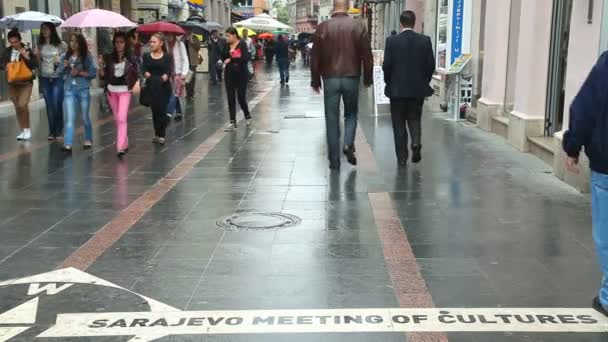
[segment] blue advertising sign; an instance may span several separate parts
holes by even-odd
[[[451,59],[450,64],[454,63],[462,54],[463,28],[464,21],[463,17],[464,7],[464,0],[452,0],[453,8],[452,26],[451,39],[452,37],[451,46]]]

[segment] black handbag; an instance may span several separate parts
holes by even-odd
[[[141,105],[146,107],[150,107],[152,101],[152,97],[153,95],[146,81],[142,83],[139,99]]]

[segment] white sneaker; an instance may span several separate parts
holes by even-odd
[[[237,127],[236,123],[231,123],[227,125],[224,131],[234,131]]]
[[[18,140],[24,140],[24,137],[25,131],[21,131],[19,135],[15,138]]]
[[[251,126],[253,122],[252,123],[252,118],[248,118],[250,119],[246,119],[246,125],[247,127]]]
[[[23,140],[31,140],[32,136],[31,130],[30,129],[26,129],[25,131],[24,129],[23,136]]]
[[[169,113],[165,114],[168,116],[166,117],[172,118],[173,116],[173,114]]]

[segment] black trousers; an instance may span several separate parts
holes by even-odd
[[[165,136],[166,128],[168,124],[168,118],[166,112],[166,106],[158,105],[152,105],[151,107],[155,136],[162,138],[166,137]]]
[[[408,128],[411,136],[411,145],[412,149],[421,149],[421,121],[424,98],[394,98],[390,100],[390,105],[394,136],[396,156],[398,160],[407,159],[409,154],[408,151]]]
[[[247,81],[242,79],[240,80],[234,80],[229,77],[226,77],[226,87],[230,118],[230,122],[236,122],[236,103],[237,99],[246,119],[251,118],[246,97],[247,85]]]

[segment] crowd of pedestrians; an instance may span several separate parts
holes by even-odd
[[[116,150],[119,158],[124,157],[129,149],[127,121],[133,95],[139,95],[141,104],[149,107],[152,113],[154,132],[153,142],[162,145],[166,140],[166,130],[172,117],[177,121],[182,120],[184,107],[183,98],[194,96],[197,66],[203,62],[199,54],[202,43],[196,35],[188,33],[182,38],[175,34],[156,33],[149,36],[146,44],[141,43],[139,34],[136,29],[126,32],[118,31],[102,40],[104,47],[95,61],[84,36],[77,32],[69,34],[67,42],[62,41],[54,24],[44,22],[40,27],[40,35],[36,50],[32,50],[22,42],[22,36],[16,28],[7,34],[9,46],[0,58],[0,69],[5,71],[8,82],[8,94],[15,108],[17,120],[20,130],[16,140],[27,141],[32,139],[28,106],[31,98],[34,80],[39,76],[41,92],[45,102],[48,121],[48,141],[53,142],[63,142],[62,151],[71,154],[75,143],[75,122],[79,113],[84,127],[83,149],[90,149],[93,145],[93,127],[90,113],[92,80],[98,79],[105,92],[102,100],[113,114],[116,130]],[[244,114],[248,126],[252,123],[248,107],[246,94],[249,81],[253,75],[252,55],[255,51],[255,46],[245,31],[242,38],[234,28],[228,28],[224,39],[216,29],[212,32],[208,43],[210,80],[215,84],[224,80],[230,112],[227,130],[236,129],[236,104],[237,100]]]

